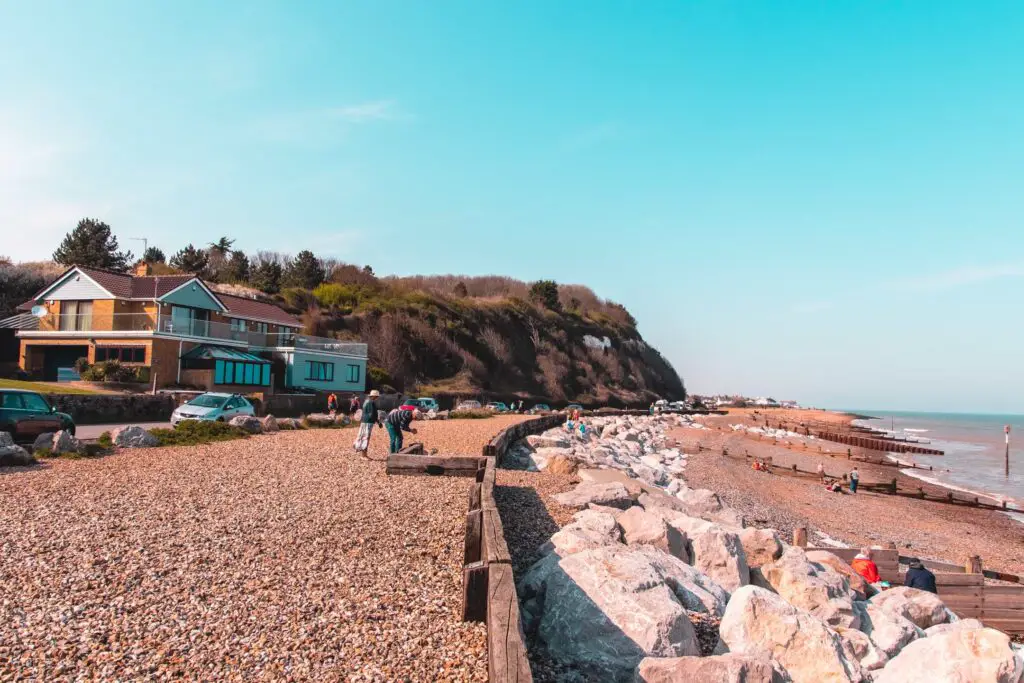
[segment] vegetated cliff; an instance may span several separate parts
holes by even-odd
[[[645,405],[656,398],[684,399],[684,384],[668,360],[643,340],[631,315],[621,305],[601,300],[589,288],[544,282],[531,285],[504,277],[464,278],[453,276],[378,279],[369,274],[362,282],[324,283],[313,290],[285,289],[277,298],[304,319],[307,333],[368,342],[373,382],[411,393],[511,400],[515,397],[554,403],[573,401],[591,405]]]

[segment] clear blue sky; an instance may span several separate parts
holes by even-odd
[[[374,266],[378,273],[492,273],[584,283],[635,312],[643,334],[672,360],[692,391],[768,394],[827,406],[1024,412],[1021,295],[1024,269],[1024,4],[1017,2],[418,2],[37,2],[0,2],[0,251],[21,260],[44,258],[80,217],[107,220],[121,238],[145,236],[168,252],[227,234],[242,248],[316,252]]]

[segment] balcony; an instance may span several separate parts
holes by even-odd
[[[18,334],[23,337],[44,337],[65,336],[88,337],[94,336],[111,337],[150,336],[154,334],[229,343],[255,349],[294,349],[367,358],[367,344],[318,337],[289,331],[268,333],[241,329],[226,323],[192,318],[179,318],[143,313],[123,313],[119,314],[50,314],[41,319],[38,330],[24,330]]]

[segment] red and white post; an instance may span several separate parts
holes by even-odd
[[[1005,425],[1004,429],[1006,446],[1005,447],[1004,470],[1005,477],[1009,477],[1009,463],[1010,441],[1010,433],[1011,429],[1010,425]]]

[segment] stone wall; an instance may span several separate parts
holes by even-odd
[[[70,414],[77,424],[95,424],[129,422],[153,422],[169,420],[172,412],[176,406],[174,398],[170,395],[130,394],[56,394],[49,396],[51,404],[55,405],[58,411]]]

